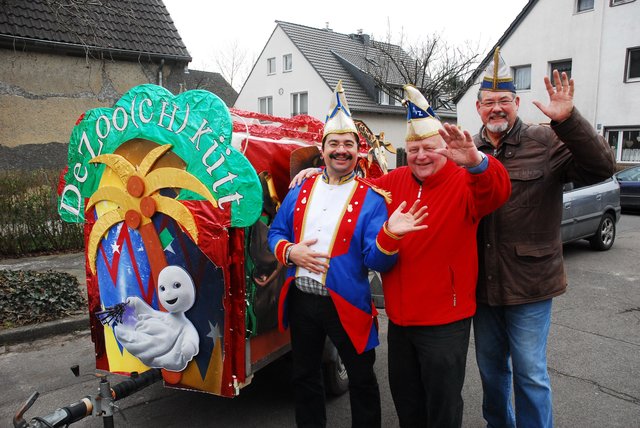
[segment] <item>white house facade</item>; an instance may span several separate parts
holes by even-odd
[[[301,113],[308,114],[319,119],[324,119],[329,100],[333,91],[314,69],[309,62],[286,34],[280,26],[276,26],[268,42],[265,46],[240,92],[234,106],[240,109],[270,114],[277,116],[286,117]]]
[[[406,128],[406,112],[400,102],[387,95],[376,86],[375,79],[365,70],[376,62],[372,60],[377,46],[366,34],[341,34],[328,29],[319,29],[276,20],[276,27],[259,56],[241,90],[233,107],[240,109],[287,117],[299,114],[307,114],[324,122],[336,82],[342,80],[347,100],[354,118],[363,120],[374,134],[384,132],[385,140],[392,143],[396,148],[403,148]],[[393,168],[397,165],[395,156],[387,152],[388,167]],[[393,84],[401,92],[402,81],[392,75]],[[445,120],[455,122],[455,113],[445,116]]]
[[[640,163],[640,0],[530,0],[498,42],[502,56],[512,70],[520,99],[519,115],[523,121],[531,123],[548,123],[549,119],[531,102],[537,100],[546,103],[549,99],[542,79],[545,75],[550,76],[553,69],[568,72],[575,81],[575,105],[580,111],[609,142],[615,152],[618,163],[625,164]],[[479,83],[492,51],[487,56],[472,78],[474,83],[459,99],[457,104],[458,124],[474,133],[480,129],[481,122],[475,106]]]

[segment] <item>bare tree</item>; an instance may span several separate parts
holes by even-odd
[[[451,46],[437,32],[427,36],[417,42],[408,44],[401,32],[398,43],[391,43],[391,33],[388,29],[386,41],[382,42],[373,39],[366,53],[367,57],[368,73],[374,78],[376,85],[391,97],[400,100],[402,96],[400,89],[403,84],[408,83],[413,84],[423,93],[434,109],[450,107],[451,100],[457,92],[463,89],[466,80],[477,64],[479,57],[478,49],[468,45],[464,47]]]
[[[224,49],[219,49],[214,55],[216,65],[220,73],[234,89],[239,90],[239,86],[244,82],[248,72],[248,61],[247,51],[240,47],[237,40],[235,40],[230,44],[226,45]]]

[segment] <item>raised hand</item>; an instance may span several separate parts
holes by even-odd
[[[562,71],[562,76],[557,70],[553,70],[553,75],[555,87],[551,84],[549,77],[545,76],[544,81],[549,97],[549,104],[545,106],[540,101],[533,101],[534,105],[540,109],[544,114],[552,120],[557,122],[561,122],[565,120],[570,116],[573,109],[574,82],[573,79],[569,79],[566,73]]]
[[[314,168],[313,167],[304,169],[297,173],[291,181],[289,185],[289,190],[301,184],[304,180],[312,177],[316,175],[321,173],[322,170],[319,168]]]
[[[481,163],[482,157],[477,149],[469,132],[465,130],[464,132],[457,127],[448,123],[443,123],[443,129],[439,129],[439,134],[444,140],[446,147],[435,149],[434,151],[445,156],[461,166],[468,167],[474,167]]]
[[[410,209],[406,212],[401,212],[405,209],[407,202],[403,201],[392,214],[389,218],[387,225],[387,230],[397,236],[401,236],[411,232],[426,229],[428,225],[421,225],[428,215],[427,211],[428,207],[424,206],[418,209],[420,200],[416,200]]]
[[[290,253],[289,254],[289,261],[298,266],[306,269],[312,272],[320,274],[326,272],[329,267],[329,254],[317,252],[310,248],[313,244],[317,243],[317,239],[309,239],[293,245]]]

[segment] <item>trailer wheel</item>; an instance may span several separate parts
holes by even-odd
[[[346,369],[335,347],[328,339],[325,344],[325,349],[323,361],[323,369],[325,389],[328,395],[338,396],[343,394],[348,391],[349,382]]]
[[[338,396],[347,392],[349,383],[348,377],[346,369],[339,356],[338,357],[337,361],[325,364],[323,368],[324,373],[325,385],[327,393],[331,395]]]

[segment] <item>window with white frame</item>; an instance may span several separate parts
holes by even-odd
[[[564,71],[569,79],[572,77],[572,60],[565,60],[559,61],[549,62],[549,76],[551,81],[553,85],[553,70],[558,70],[561,75]]]
[[[577,0],[576,5],[576,11],[578,12],[582,12],[595,9],[594,8],[594,0]]]
[[[276,58],[274,57],[267,59],[267,71],[268,75],[271,75],[276,73]]]
[[[292,54],[287,54],[283,55],[283,72],[288,72],[292,71]]]
[[[616,160],[619,162],[640,163],[640,126],[621,129],[611,128],[606,129],[606,139],[608,140],[609,144],[616,155]]]
[[[640,47],[636,47],[627,50],[627,54],[625,72],[625,81],[628,82],[640,81]]]
[[[378,92],[378,103],[381,105],[388,105],[392,106],[401,104],[400,100],[402,99],[403,93],[403,89],[394,89],[393,91],[394,95],[393,96],[383,89],[379,87]]]
[[[272,115],[273,113],[273,98],[270,96],[266,97],[262,97],[258,99],[259,105],[259,112],[263,114],[267,114]]]
[[[524,66],[518,66],[512,68],[514,83],[515,86],[518,91],[531,89],[531,65]]]
[[[390,96],[389,95],[387,92],[380,88],[378,91],[378,103],[381,105],[388,105],[389,103]]]
[[[308,114],[308,92],[301,92],[299,93],[292,93],[291,102],[291,116],[302,114]]]
[[[399,105],[398,106],[402,105],[402,100],[404,97],[404,92],[402,88],[397,88],[395,91],[395,99],[392,99],[393,104],[391,104],[391,100],[390,103],[390,105]]]

